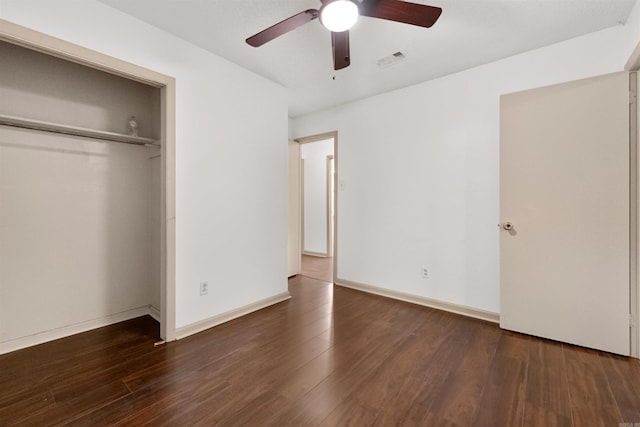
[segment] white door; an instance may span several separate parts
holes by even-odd
[[[300,144],[290,140],[288,143],[288,276],[290,277],[300,273],[301,264],[301,240],[300,235],[301,229],[300,220],[301,216],[300,209]]]
[[[625,355],[629,355],[630,228],[629,223],[630,155],[629,73],[618,73],[501,96],[500,174],[501,196],[501,327],[507,329]]]

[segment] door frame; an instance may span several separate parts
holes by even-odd
[[[300,159],[300,144],[289,138],[288,143],[288,249],[287,253],[288,271],[288,278],[292,277],[301,273],[301,249],[302,239],[301,235],[302,225],[300,224],[301,216],[300,210],[302,205],[301,203],[302,193],[301,183],[302,165]],[[292,257],[296,260],[292,264]],[[295,220],[295,224],[291,223]]]
[[[338,131],[329,132],[303,137],[293,139],[296,143],[303,144],[310,143],[328,139],[333,139],[334,143],[333,150],[334,169],[333,186],[333,210],[334,214],[333,223],[333,233],[330,232],[329,223],[327,228],[328,240],[328,255],[333,257],[333,264],[332,281],[335,283],[337,275],[337,264],[338,246],[337,242],[338,224],[338,207],[337,186],[339,170],[338,163]],[[303,208],[304,192],[304,185],[301,181],[301,190],[302,196],[300,202],[302,207],[299,210],[301,217],[299,222],[301,225],[301,236],[303,236],[303,228],[304,212]],[[304,167],[302,165],[301,180],[304,179]],[[301,243],[300,252],[300,259],[304,250]],[[331,215],[328,208],[327,215]]]
[[[327,257],[333,257],[333,231],[335,219],[333,212],[334,201],[334,197],[333,197],[335,185],[333,183],[335,180],[334,174],[335,164],[333,169],[332,167],[332,162],[335,158],[335,144],[334,147],[334,154],[326,157],[326,183],[327,203],[326,201],[327,209]]]
[[[638,72],[632,71],[630,75],[630,95],[629,112],[630,116],[629,143],[629,187],[630,195],[629,204],[630,252],[630,287],[629,291],[630,301],[630,356],[640,359],[640,331],[638,325],[640,307],[639,284],[639,271],[640,255],[638,246],[639,242],[640,218],[639,219],[638,201],[640,197],[639,189],[638,158],[638,123],[640,119],[637,101],[638,79]]]
[[[175,104],[175,79],[171,77],[113,57],[4,20],[0,20],[0,40],[115,75],[159,88],[161,92],[161,214],[161,285],[160,334],[164,341],[175,341],[176,318],[175,313],[176,270],[175,195]]]
[[[640,239],[640,222],[638,204],[640,197],[640,175],[637,170],[640,164],[640,153],[637,146],[640,136],[640,128],[638,124],[640,121],[640,110],[637,106],[637,96],[638,84],[636,79],[636,94],[634,102],[630,103],[631,114],[635,114],[636,119],[635,126],[630,129],[630,137],[632,141],[632,148],[630,152],[630,158],[632,168],[631,177],[631,220],[632,233],[630,237],[632,246],[635,243],[635,250],[631,252],[632,262],[631,278],[632,282],[630,288],[630,311],[632,328],[631,337],[631,356],[640,359],[640,267],[640,253],[638,246]],[[638,43],[625,64],[624,71],[640,73],[640,43]]]

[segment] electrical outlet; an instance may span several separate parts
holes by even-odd
[[[427,279],[429,279],[429,272],[427,267],[423,267],[422,270],[422,278]]]
[[[200,296],[203,296],[208,294],[208,282],[201,282],[200,285]]]

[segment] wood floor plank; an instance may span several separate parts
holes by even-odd
[[[320,425],[320,427],[351,427],[372,426],[376,424],[376,420],[378,417],[378,411],[366,407],[358,402],[353,400],[347,400],[339,405]]]
[[[439,388],[435,396],[428,405],[428,412],[423,421],[424,425],[440,425],[444,422],[454,425],[465,426],[471,425],[480,404],[482,393],[489,375],[492,361],[496,351],[496,347],[500,337],[500,331],[493,325],[476,324],[476,329],[468,345],[464,350],[464,355],[460,363],[450,367],[448,375],[444,382]]]
[[[526,387],[525,404],[524,425],[530,427],[543,425],[554,426],[573,426],[568,382],[562,344],[554,341],[535,339],[531,339],[530,344],[528,377]]]
[[[525,412],[525,416],[523,425],[529,427],[536,427],[540,426],[551,427],[567,427],[574,426],[571,416],[563,415],[543,406],[533,405],[527,405]]]
[[[360,292],[299,275],[289,280],[292,299],[181,340],[156,347],[159,325],[148,316],[0,356],[0,426],[209,426],[213,425],[308,426],[360,425],[373,426],[617,426],[622,422],[640,422],[640,364],[635,360],[507,332],[490,323]]]
[[[333,282],[333,257],[322,257],[306,255],[302,255],[300,275],[315,279],[321,280],[327,282]]]
[[[169,405],[179,405],[178,400],[168,387],[156,387],[139,390],[126,395],[103,406],[87,412],[69,420],[65,425],[76,427],[102,427],[120,425],[129,425],[133,424],[132,418],[142,419],[143,423],[154,418],[163,410],[167,410]],[[182,382],[175,385],[182,386]]]
[[[130,346],[138,348],[142,344],[152,349],[158,324],[149,317],[145,317],[102,328],[84,334],[80,334],[5,355],[8,363],[3,360],[3,368],[12,373],[10,377],[4,377],[0,382],[0,407],[4,405],[4,401],[11,398],[12,394],[37,393],[45,389],[58,388],[73,382],[77,383],[81,379],[95,384],[110,380],[118,375],[117,371],[138,369],[134,367],[129,368],[124,364],[128,359],[121,350]]]
[[[123,379],[133,391],[154,385],[161,386],[165,384],[170,384],[178,377],[192,373],[206,365],[213,364],[230,356],[239,357],[244,354],[249,354],[256,351],[263,343],[260,328],[252,327],[247,330],[240,328],[234,328],[234,325],[224,325],[218,330],[211,330],[184,339],[176,343],[169,343],[159,348],[156,353],[146,356],[147,365]],[[220,368],[224,368],[224,363],[220,363]]]
[[[239,365],[228,373],[223,373],[221,377],[226,379],[233,384],[261,387],[265,389],[273,389],[280,380],[308,363],[326,351],[330,345],[327,341],[317,338],[313,338],[293,346],[279,345],[275,344],[269,348],[261,348],[263,357],[253,357],[239,361]]]
[[[392,331],[388,331],[372,328],[366,335],[360,336],[350,342],[344,342],[331,348],[338,365],[321,383],[295,401],[296,404],[286,411],[281,411],[281,415],[276,421],[276,425],[317,425],[333,412],[342,402],[363,387],[362,383],[369,372],[376,369],[397,344],[405,338]]]
[[[416,335],[412,335],[402,342],[394,352],[376,369],[368,374],[366,380],[366,387],[364,387],[356,394],[358,401],[362,402],[368,407],[373,409],[378,408],[383,408],[388,404],[397,401],[404,392],[404,386],[410,376],[414,374],[415,367],[421,355],[424,355],[428,349],[428,343],[420,337]]]
[[[640,376],[640,361],[628,358],[610,354],[600,353],[599,358],[609,382],[610,387],[614,396],[624,423],[640,423],[640,405],[637,404],[640,399],[640,381],[636,381]]]
[[[119,413],[119,421],[110,425],[127,427],[146,426],[176,426],[215,425],[212,418],[217,414],[216,410],[227,407],[223,404],[234,396],[239,397],[238,390],[232,391],[231,385],[226,382],[214,380],[208,376],[206,379],[194,374],[187,378],[183,378],[180,382],[180,390],[176,393],[165,393],[154,400],[148,400],[149,404],[143,404],[136,410],[128,414]]]
[[[457,316],[442,312],[438,312],[437,318],[427,322],[417,333],[426,341],[431,343],[416,365],[412,373],[407,379],[402,387],[403,392],[390,404],[384,406],[385,411],[400,425],[422,425],[429,408],[440,392],[452,369],[456,369],[463,359],[466,349],[471,341],[480,323],[472,320],[469,324],[457,322]],[[438,335],[435,333],[438,329],[442,332]]]
[[[426,408],[447,376],[451,366],[459,362],[463,354],[459,349],[466,346],[471,337],[472,330],[468,329],[468,335],[459,329],[460,325],[455,320],[457,316],[441,311],[434,311],[427,317],[425,322],[421,327],[416,329],[414,333],[426,346],[418,357],[412,370],[400,387],[401,392],[394,397],[392,392],[386,398],[377,400],[374,394],[364,393],[359,398],[370,406],[379,405],[397,425],[420,425],[426,413]]]
[[[117,380],[109,383],[100,384],[86,390],[81,394],[74,393],[60,396],[60,400],[56,400],[56,405],[49,410],[39,412],[30,414],[24,414],[24,418],[14,425],[37,426],[53,426],[62,424],[83,414],[88,413],[130,393],[130,391],[122,381]]]
[[[15,425],[24,420],[28,413],[32,415],[54,409],[56,405],[54,398],[50,391],[36,392],[28,391],[21,395],[15,395],[13,400],[6,400],[0,407],[0,426],[9,425]]]
[[[566,364],[566,372],[569,389],[569,397],[571,404],[573,424],[577,426],[586,425],[597,427],[606,427],[618,424],[623,421],[609,384],[608,379],[600,363],[598,354],[595,350],[563,345],[563,353]]]
[[[330,349],[324,352],[304,365],[286,375],[272,387],[279,393],[290,400],[296,400],[303,396],[327,378],[333,372],[336,367],[336,359],[335,352]]]
[[[528,376],[529,352],[529,345],[530,337],[507,332],[502,332],[491,366],[491,369],[484,388],[480,405],[473,424],[479,426],[501,425],[506,426],[522,426],[524,422],[525,398]]]
[[[277,411],[273,411],[273,408],[283,408],[288,407],[289,401],[277,393],[270,390],[266,390],[244,404],[242,408],[238,408],[215,420],[215,425],[222,425],[232,427],[239,427],[265,425],[276,425],[275,420],[277,415]]]

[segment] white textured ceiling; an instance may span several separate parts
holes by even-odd
[[[246,38],[290,16],[309,8],[319,9],[320,0],[99,0],[104,3],[149,23],[285,86],[289,91],[289,115],[293,117],[449,74],[536,48],[623,23],[628,17],[636,0],[416,0],[412,2],[442,7],[444,11],[437,23],[430,29],[365,17],[361,17],[351,32],[351,67],[338,71],[333,70],[330,33],[316,20],[258,48],[253,48],[245,43]],[[385,68],[378,68],[376,60],[402,50],[407,56],[407,60]]]

